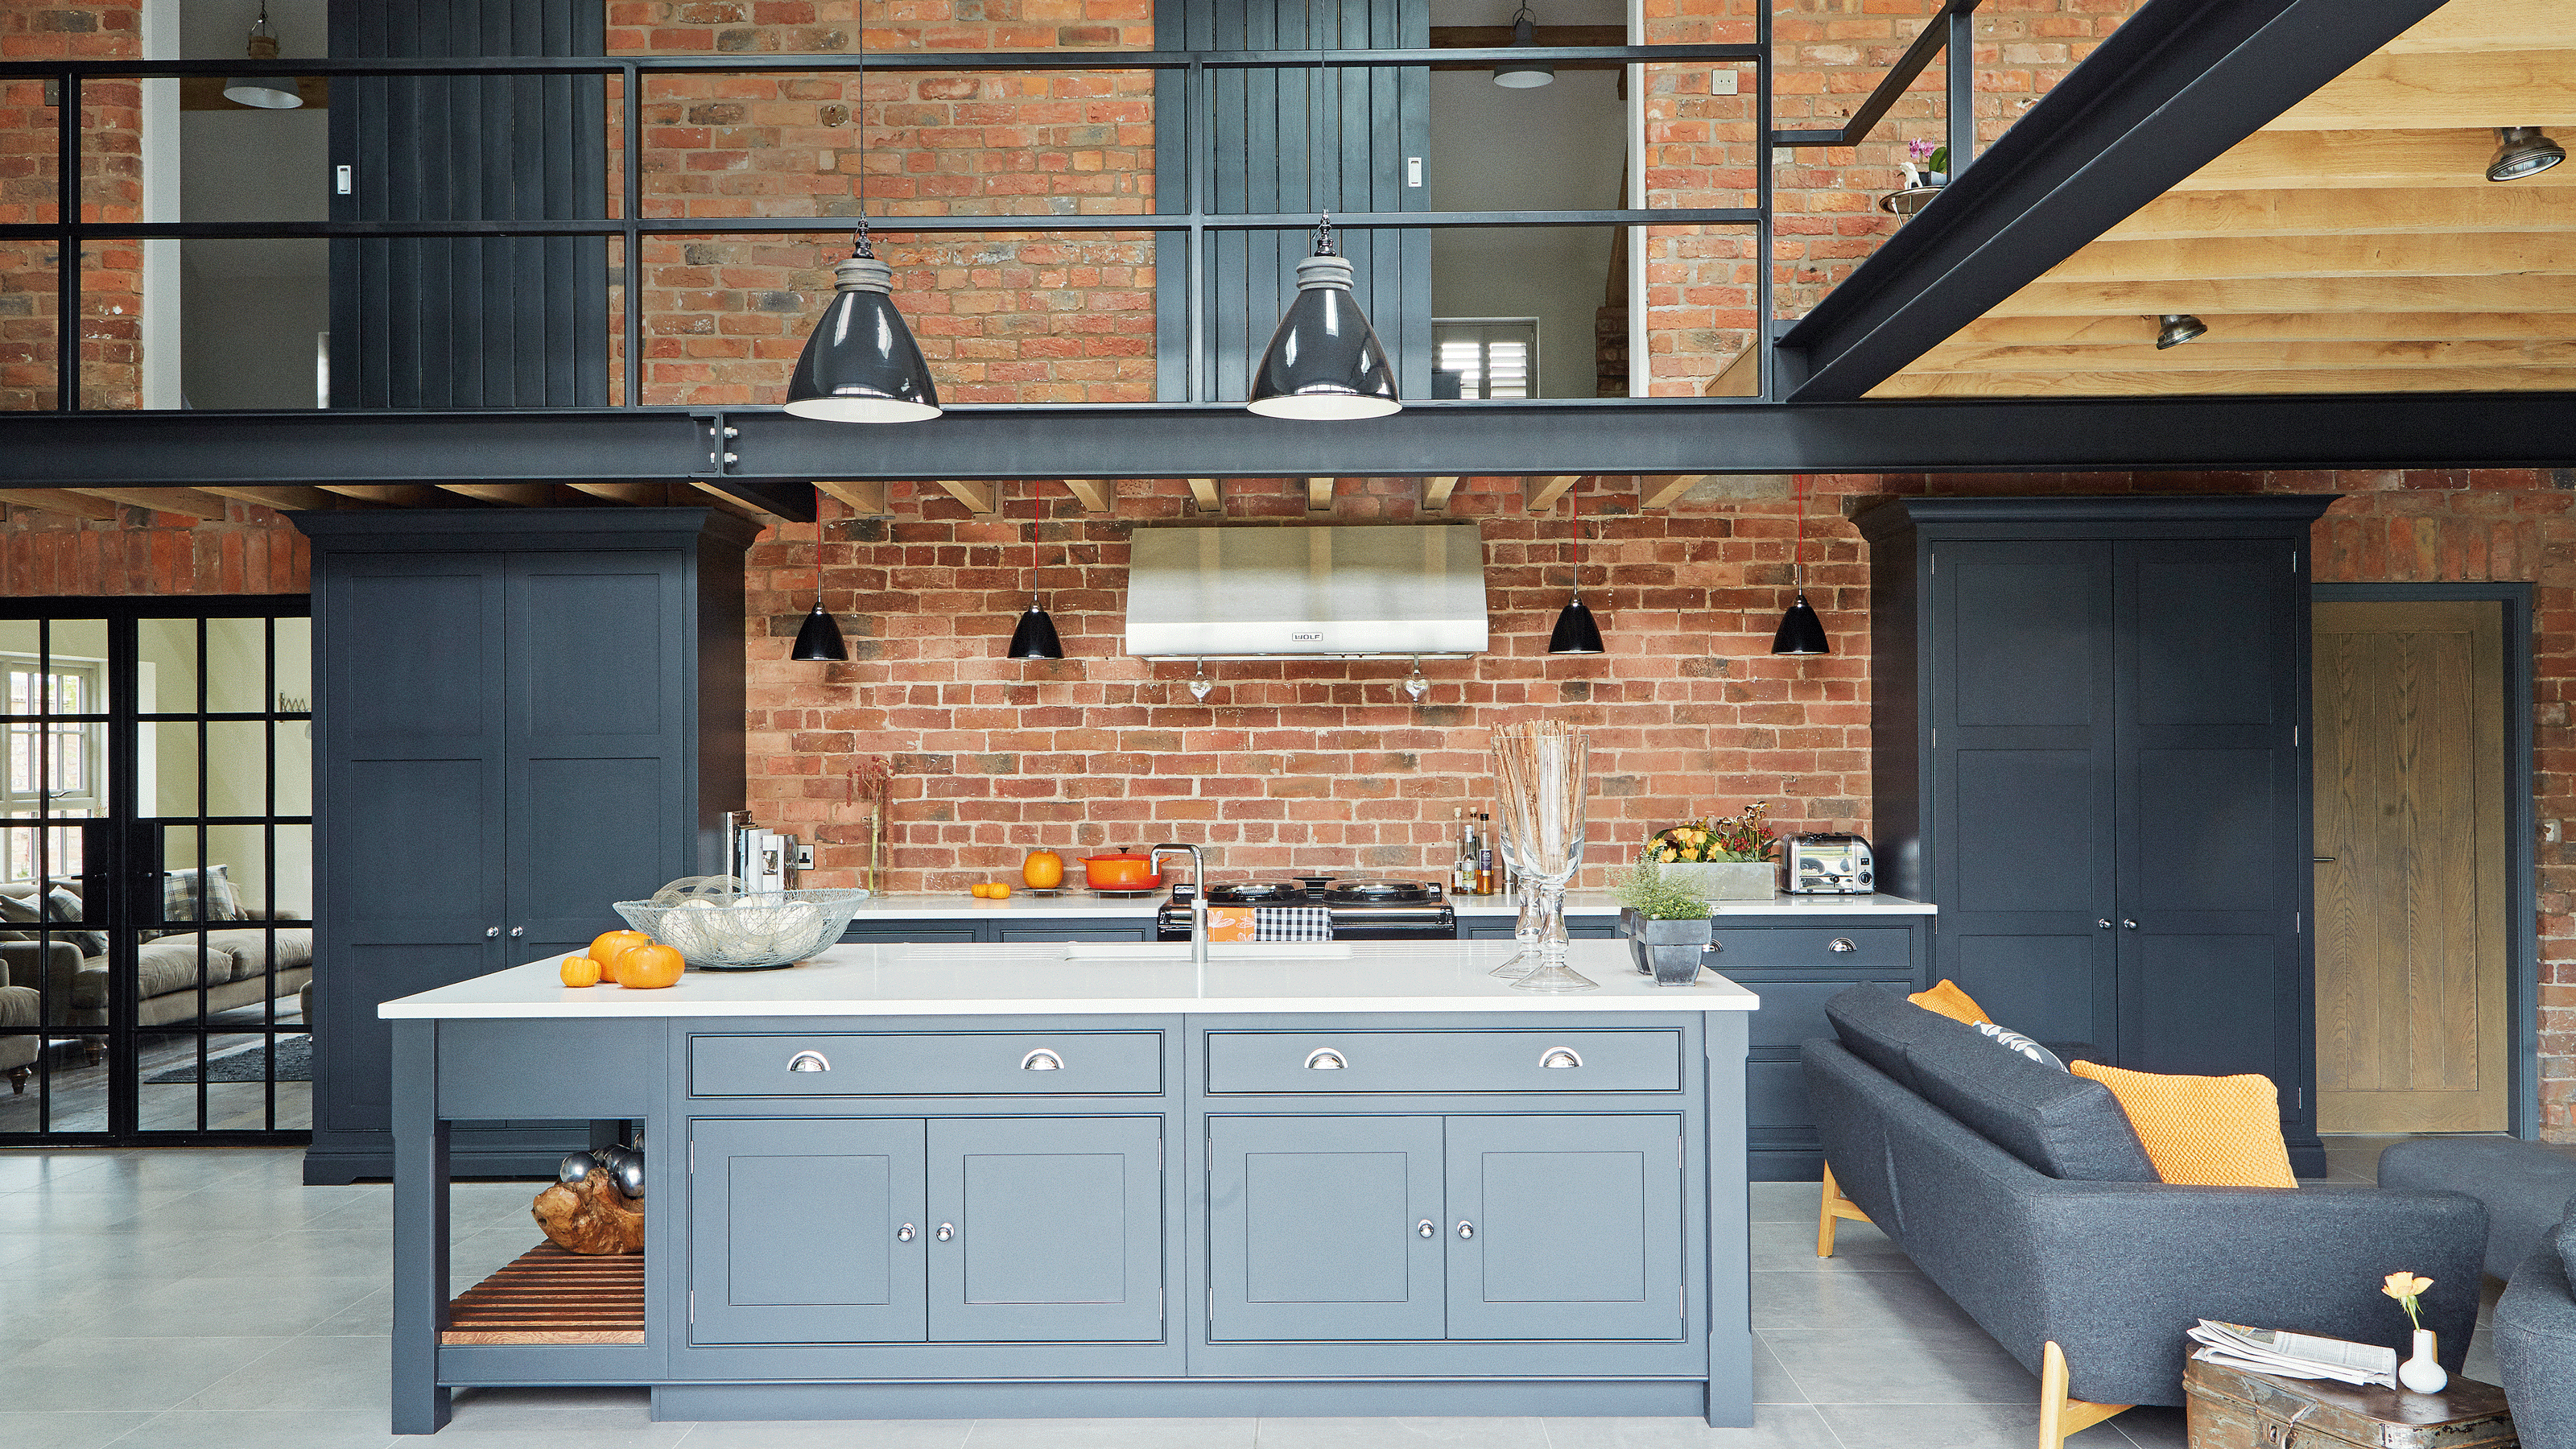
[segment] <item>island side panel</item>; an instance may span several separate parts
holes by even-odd
[[[392,1022],[391,1112],[394,1146],[392,1325],[390,1378],[391,1432],[398,1434],[434,1434],[450,1420],[450,1391],[439,1382],[439,1338],[447,1319],[449,1263],[448,1163],[451,1132],[437,1110],[437,1035],[441,1024],[428,1019]]]
[[[1749,1181],[1747,1167],[1746,1063],[1751,1015],[1743,1012],[1707,1012],[1703,1037],[1707,1059],[1705,1133],[1707,1275],[1705,1280],[1708,1363],[1706,1422],[1712,1427],[1751,1427],[1754,1423],[1751,1357],[1749,1230]]]

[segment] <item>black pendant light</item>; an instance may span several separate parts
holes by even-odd
[[[1797,594],[1779,624],[1770,652],[1776,656],[1815,656],[1831,654],[1829,641],[1818,616],[1803,593],[1803,479],[1797,482],[1797,519],[1793,555],[1793,581]]]
[[[798,416],[839,422],[892,423],[936,418],[942,410],[921,351],[890,297],[892,269],[875,257],[869,240],[865,198],[865,119],[859,118],[858,216],[852,239],[853,255],[835,268],[835,293],[800,356],[789,385],[785,411]],[[863,33],[856,71],[863,109],[865,74]]]
[[[1056,660],[1065,657],[1057,630],[1048,614],[1033,596],[1031,606],[1019,619],[1010,642],[1006,657],[1013,660]],[[1033,572],[1035,566],[1036,522],[1040,512],[1033,492],[1032,563]]]
[[[816,514],[815,603],[800,629],[791,653],[791,660],[809,662],[845,662],[848,656],[843,636],[834,617],[825,610],[822,599],[824,526],[819,490],[816,490]]]
[[[1575,576],[1573,596],[1561,610],[1552,632],[1548,648],[1548,653],[1567,655],[1597,655],[1605,652],[1603,637],[1594,616],[1579,597],[1580,540],[1579,493],[1569,492],[1569,505],[1573,523]]]
[[[1518,61],[1497,66],[1494,72],[1495,84],[1508,88],[1535,88],[1551,84],[1554,78],[1553,64],[1548,62]],[[1516,47],[1535,45],[1534,16],[1525,2],[1515,14],[1512,24],[1513,37],[1510,44]]]
[[[1335,420],[1384,416],[1402,408],[1391,366],[1352,290],[1353,266],[1338,254],[1327,207],[1314,233],[1312,254],[1297,264],[1298,292],[1260,359],[1246,406],[1255,414],[1292,419]],[[1309,106],[1308,176],[1314,176],[1313,112],[1320,109],[1322,62],[1317,61],[1317,103]]]

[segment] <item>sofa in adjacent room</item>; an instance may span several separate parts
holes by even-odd
[[[305,925],[267,929],[231,902],[228,887],[211,900],[203,943],[193,926],[141,942],[137,953],[138,1027],[183,1023],[277,997],[297,995],[312,976],[312,935]],[[10,987],[42,988],[51,1029],[97,1035],[109,1021],[109,966],[105,933],[54,927],[49,941],[36,939],[33,882],[0,882],[0,962]],[[52,882],[46,894],[71,897],[54,911],[53,919],[78,918],[79,881]],[[10,1049],[0,1038],[0,1054]]]

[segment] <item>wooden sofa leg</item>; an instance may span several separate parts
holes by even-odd
[[[1865,1223],[1870,1221],[1864,1211],[1841,1193],[1831,1168],[1829,1164],[1823,1167],[1817,1237],[1817,1257],[1830,1259],[1834,1252],[1837,1219],[1845,1219]]]
[[[2133,1406],[2099,1404],[2068,1398],[2069,1367],[2061,1347],[2054,1340],[2044,1342],[2039,1411],[2038,1449],[2062,1449],[2065,1438],[2107,1420]]]
[[[8,1074],[13,1094],[23,1094],[28,1080],[31,1074],[31,1069],[25,1066],[10,1068]]]

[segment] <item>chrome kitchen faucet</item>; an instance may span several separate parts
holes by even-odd
[[[1167,852],[1187,852],[1192,862],[1192,889],[1189,903],[1190,921],[1190,960],[1194,965],[1208,964],[1208,923],[1205,874],[1201,848],[1193,844],[1168,843],[1155,845],[1149,852],[1149,868],[1159,875],[1159,858]]]

